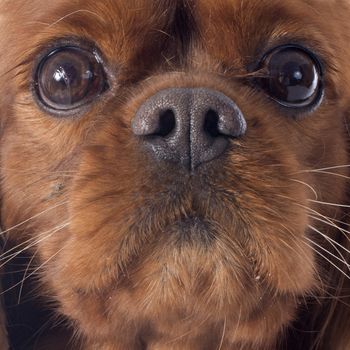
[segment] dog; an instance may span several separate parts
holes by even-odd
[[[252,350],[292,349],[350,350],[348,205],[350,80],[350,3],[345,0],[159,0],[47,1],[1,0],[0,5],[0,94],[1,224],[7,244],[2,259],[6,263],[24,250],[30,257],[30,267],[23,280],[32,274],[40,282],[36,291],[72,333],[68,344],[58,347],[89,350],[237,349]]]

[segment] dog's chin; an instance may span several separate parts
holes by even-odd
[[[99,261],[94,261],[95,271],[89,270],[84,271],[86,278],[76,275],[76,269],[64,267],[55,282],[61,287],[56,289],[62,302],[63,313],[69,315],[79,323],[81,332],[88,334],[94,333],[97,339],[114,339],[114,335],[124,331],[128,338],[139,339],[144,331],[148,336],[142,341],[149,345],[156,339],[163,345],[192,331],[191,338],[198,341],[192,346],[205,346],[197,339],[205,339],[205,334],[211,334],[212,345],[219,343],[224,327],[237,330],[227,337],[230,344],[246,343],[259,344],[272,342],[283,325],[294,319],[297,303],[297,299],[294,293],[287,293],[272,285],[267,276],[258,275],[254,268],[256,263],[239,251],[232,252],[232,247],[225,246],[226,242],[217,239],[209,223],[197,217],[179,221],[167,227],[167,233],[172,236],[167,240],[161,240],[140,251],[131,264],[117,267],[101,266]],[[84,260],[88,266],[89,257],[84,255]],[[300,276],[301,280],[311,276]],[[117,260],[113,259],[113,264],[117,264]],[[99,328],[95,328],[98,319]],[[130,335],[130,329],[136,332]],[[105,256],[104,261],[111,260]],[[77,258],[71,263],[76,264]]]

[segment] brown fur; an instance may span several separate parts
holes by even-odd
[[[57,304],[57,313],[68,319],[74,331],[76,348],[112,350],[131,349],[283,349],[287,348],[350,349],[348,281],[338,270],[349,270],[335,258],[348,259],[345,250],[328,242],[326,236],[348,248],[347,233],[337,220],[346,221],[348,166],[321,172],[315,170],[349,164],[347,118],[350,101],[350,3],[340,0],[204,0],[172,1],[128,0],[80,1],[0,0],[0,81],[2,226],[16,244],[26,243],[40,267],[41,292]],[[168,87],[207,87],[221,91],[237,103],[247,120],[249,130],[243,140],[235,141],[224,157],[207,167],[194,178],[170,165],[166,168],[159,167],[142,151],[130,128],[131,120],[143,101],[160,90]],[[82,115],[71,118],[55,118],[42,111],[33,100],[30,85],[35,60],[51,42],[65,36],[81,37],[96,44],[102,53],[110,76],[110,89]],[[302,42],[321,57],[325,68],[326,95],[321,107],[301,119],[288,116],[262,93],[238,79],[270,48],[287,42]],[[187,225],[192,232],[188,240],[180,239],[181,224],[190,218],[201,218],[200,224]],[[319,251],[326,259],[311,250],[309,238],[325,249]],[[307,228],[316,227],[324,236]]]

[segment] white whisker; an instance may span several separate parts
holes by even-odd
[[[328,258],[327,257],[312,246],[306,242],[304,243],[306,244],[316,253],[326,261],[328,262],[343,275],[348,279],[350,280],[350,276],[347,274],[341,269],[336,265]],[[310,241],[314,244],[316,242]]]
[[[297,205],[308,211],[309,211],[315,215],[320,217],[324,219],[330,223],[333,224],[337,223],[345,225],[348,225],[348,223],[332,218],[330,218],[320,213],[316,210],[298,203],[294,203]],[[336,225],[337,228],[340,229],[340,227]],[[350,231],[346,231],[345,229],[345,232],[350,232]]]
[[[32,263],[35,257],[37,252],[35,252],[32,256],[26,268],[23,276],[21,286],[20,284],[20,289],[18,295],[18,300],[17,302],[19,306],[20,302],[23,290],[24,284],[24,282],[26,279],[27,274]]]
[[[47,239],[63,228],[69,225],[67,222],[66,224],[64,224],[55,228],[51,233],[38,240],[36,240],[32,243],[24,248],[18,251],[17,251],[12,255],[4,262],[1,265],[0,263],[0,268],[4,266],[12,260],[17,256],[41,242]]]
[[[321,201],[309,199],[307,199],[311,202],[323,205],[325,205],[337,207],[346,208],[350,208],[350,205],[334,203]]]
[[[61,228],[61,225],[65,225],[66,224],[61,224],[54,227],[35,236],[30,238],[27,240],[16,245],[10,249],[5,251],[0,257],[0,261],[1,261],[8,258],[10,256],[12,256],[11,252],[16,251],[14,252],[18,252],[18,248],[29,245],[32,246],[31,242],[33,242],[39,239],[40,239],[40,237],[44,236],[50,233],[58,228]],[[26,248],[25,248],[20,251],[22,252],[28,249]]]
[[[25,279],[26,280],[35,274],[43,267],[48,263],[61,252],[64,248],[63,246],[61,249],[60,249],[48,259],[37,268],[19,282],[13,285],[9,288],[4,291],[2,291],[0,295],[2,295],[6,293],[20,285],[24,283]]]
[[[350,179],[350,177],[342,174],[326,171],[315,170],[311,170],[310,172],[320,174],[330,175],[346,179]]]
[[[305,182],[304,182],[300,180],[294,179],[290,179],[290,180],[304,185],[310,189],[313,193],[315,197],[315,201],[316,200],[318,199],[318,195],[315,189],[310,185]]]
[[[350,168],[350,164],[346,164],[344,165],[340,165],[329,167],[327,167],[315,169],[303,170],[297,172],[299,173],[304,173],[322,171],[326,171],[330,170],[339,169]]]
[[[85,9],[81,9],[74,11],[60,18],[54,22],[49,25],[48,27],[50,28],[54,26],[68,18],[78,13],[86,13],[91,14],[97,17],[101,20],[104,21],[104,18],[99,15],[96,13],[92,11]]]
[[[339,251],[338,250],[338,254],[339,252],[341,257],[339,257],[334,254],[328,250],[312,240],[307,237],[305,238],[310,242],[311,242],[319,248],[325,252],[326,252],[331,256],[335,258],[337,260],[341,262],[345,265],[346,265],[348,269],[350,268],[350,264],[346,262],[345,258],[343,257]],[[332,246],[334,247],[333,244]],[[317,232],[319,232],[318,230]]]
[[[68,201],[64,201],[66,202],[62,202],[43,211],[21,222],[1,232],[0,234],[3,235],[31,221],[52,210],[64,205],[68,203]]]
[[[326,224],[330,226],[335,228],[342,233],[345,238],[350,242],[350,238],[346,235],[349,234],[350,234],[350,231],[344,229],[340,227],[331,221],[330,219],[326,221],[327,220],[323,220],[315,216],[311,215],[308,216],[313,219]],[[327,236],[330,240],[331,238]],[[336,243],[340,245],[338,242]],[[343,249],[345,249],[344,246]],[[350,251],[348,251],[349,252],[350,254]],[[335,240],[334,242],[336,242]]]
[[[222,349],[225,337],[226,331],[227,318],[225,317],[224,321],[223,330],[219,346],[217,350],[221,350]]]

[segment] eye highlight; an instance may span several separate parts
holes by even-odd
[[[322,73],[320,64],[316,58],[308,51],[296,46],[287,45],[276,49],[267,54],[261,63],[260,68],[264,75],[257,80],[258,85],[274,100],[281,105],[290,108],[316,108],[322,100],[323,92]]]
[[[91,103],[94,99],[105,91],[107,85],[106,76],[100,58],[96,52],[87,50],[74,46],[64,46],[54,50],[41,59],[35,70],[34,85],[35,83],[35,92],[39,100],[42,104],[53,112],[67,112],[75,110],[87,104]]]

